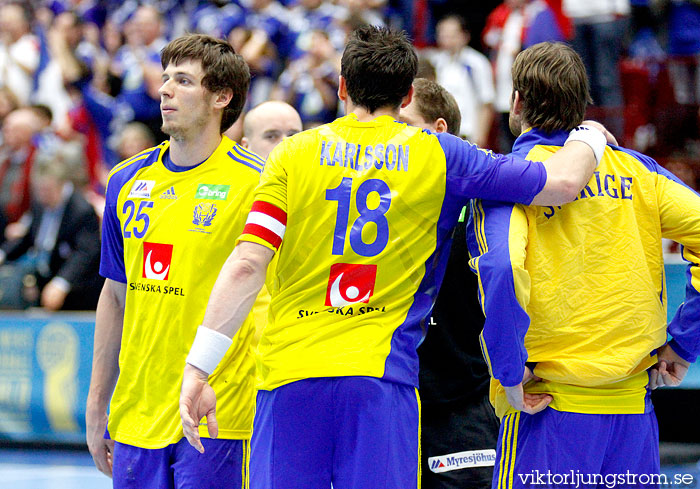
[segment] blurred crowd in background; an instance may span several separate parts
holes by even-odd
[[[266,100],[283,100],[297,108],[305,128],[331,121],[343,113],[336,94],[342,49],[349,33],[364,22],[407,30],[419,51],[421,60],[419,76],[436,80],[456,96],[462,115],[461,135],[478,145],[507,154],[514,140],[506,125],[512,89],[510,68],[517,52],[541,41],[567,41],[582,55],[590,75],[592,100],[589,117],[605,123],[623,145],[652,155],[695,189],[700,165],[700,0],[518,0],[473,2],[461,0],[245,0],[223,1],[181,0],[25,0],[21,2],[0,1],[0,308],[40,306],[50,309],[94,309],[99,291],[99,226],[107,175],[113,165],[163,140],[158,91],[161,81],[160,49],[170,40],[186,32],[201,32],[228,39],[249,64],[253,77],[246,110]],[[242,126],[241,120],[226,134],[240,142]]]

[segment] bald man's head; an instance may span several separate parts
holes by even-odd
[[[243,136],[241,144],[266,160],[274,147],[285,138],[302,131],[302,121],[297,111],[290,105],[284,102],[276,101],[269,101],[256,106],[245,115],[243,127]]]

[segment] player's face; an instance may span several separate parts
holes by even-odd
[[[169,64],[164,71],[162,77],[162,84],[159,91],[161,98],[162,131],[176,140],[185,140],[196,136],[215,114],[212,109],[214,95],[202,85],[203,72],[200,61],[184,60],[177,65]]]
[[[257,122],[255,131],[247,141],[247,147],[262,158],[266,159],[277,144],[279,144],[285,137],[289,137],[302,131],[302,124],[299,116],[292,112],[271,111],[269,114],[261,114]]]
[[[437,121],[431,123],[425,120],[423,116],[419,113],[414,100],[408,105],[400,109],[399,120],[407,124],[436,132],[437,130],[436,123]]]

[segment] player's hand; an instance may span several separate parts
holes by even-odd
[[[215,439],[218,435],[218,424],[215,416],[216,406],[216,397],[213,389],[208,383],[208,375],[203,371],[187,363],[184,372],[180,401],[180,412],[184,434],[190,444],[201,453],[205,451],[200,439],[198,427],[201,419],[206,416],[209,436]]]
[[[582,125],[587,125],[593,127],[597,129],[605,135],[608,144],[618,145],[617,141],[613,134],[608,131],[603,125],[596,121],[590,120],[586,120],[582,122]]]
[[[685,360],[673,351],[674,350],[667,344],[658,349],[657,354],[657,363],[650,369],[649,374],[650,379],[648,385],[651,390],[665,386],[674,387],[680,385],[688,370],[690,363]]]
[[[547,394],[532,394],[524,392],[523,386],[530,382],[538,382],[542,379],[535,376],[529,368],[525,367],[522,383],[509,387],[504,387],[509,404],[514,408],[529,414],[535,414],[545,409],[553,399],[551,395]]]
[[[97,468],[108,477],[112,478],[114,441],[110,439],[105,439],[104,434],[106,429],[108,418],[107,413],[103,410],[99,411],[88,407],[86,411],[86,440],[91,455]]]

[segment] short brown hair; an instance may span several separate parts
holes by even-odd
[[[528,124],[547,132],[572,129],[583,121],[587,105],[592,102],[589,90],[589,84],[584,64],[578,54],[570,47],[562,43],[544,42],[531,46],[517,55],[512,68],[513,90],[519,92],[522,105],[522,116]]]
[[[431,123],[435,122],[438,118],[444,118],[447,124],[447,131],[454,135],[458,135],[460,131],[461,121],[461,114],[455,98],[444,87],[433,81],[423,78],[416,78],[413,83],[414,92],[413,97],[414,102],[418,111],[425,121]]]
[[[223,111],[220,129],[221,133],[225,132],[238,118],[244,106],[250,82],[250,74],[248,66],[242,57],[238,55],[228,42],[204,34],[187,34],[176,39],[167,44],[161,52],[161,63],[164,70],[169,64],[177,65],[185,60],[200,61],[204,75],[201,83],[209,92],[216,93],[226,89],[231,89],[233,94],[232,99]]]
[[[408,93],[416,74],[418,61],[415,49],[403,31],[396,31],[383,27],[366,25],[357,29],[352,33],[343,53],[341,61],[341,74],[346,82],[347,92],[354,105],[365,108],[371,113],[386,106],[397,110],[402,100]]]

